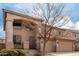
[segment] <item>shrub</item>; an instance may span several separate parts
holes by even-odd
[[[18,56],[24,56],[25,54],[23,50],[21,49],[16,49],[17,53],[18,51]]]
[[[2,49],[0,52],[0,56],[24,56],[26,54],[22,51],[24,50],[19,49],[21,50],[17,49]]]

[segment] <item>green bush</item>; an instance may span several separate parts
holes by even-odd
[[[0,52],[0,56],[24,56],[26,54],[22,51],[24,50],[18,49],[2,49]]]
[[[16,49],[17,53],[18,51],[18,56],[24,56],[25,54],[23,50],[21,49]]]

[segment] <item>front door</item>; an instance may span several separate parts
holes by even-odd
[[[29,49],[36,49],[36,41],[35,37],[30,36],[29,43]]]

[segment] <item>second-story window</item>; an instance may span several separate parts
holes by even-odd
[[[14,21],[13,23],[14,29],[21,29],[22,24],[20,23],[22,22],[18,22]]]

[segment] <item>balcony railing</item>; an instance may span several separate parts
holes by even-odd
[[[21,26],[15,26],[12,28],[17,29],[21,29]]]

